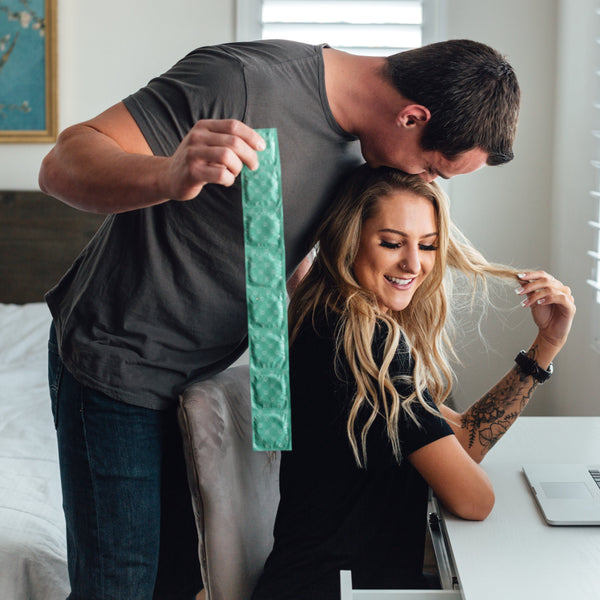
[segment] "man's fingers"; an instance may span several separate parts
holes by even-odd
[[[204,123],[211,130],[218,133],[228,134],[232,136],[240,138],[246,142],[250,147],[257,151],[262,151],[266,147],[264,139],[252,128],[240,121],[232,119],[223,119],[221,120],[205,120],[197,122]]]
[[[208,120],[198,121],[185,137],[170,160],[169,189],[173,191],[171,197],[178,200],[188,200],[196,196],[207,183],[231,186],[241,171],[244,165],[253,170],[260,164],[257,152],[265,148],[265,142],[259,134],[242,122],[234,120]]]
[[[207,154],[212,149],[218,148],[232,152],[242,163],[254,170],[258,167],[259,160],[256,151],[264,147],[264,140],[253,130],[239,121],[225,120],[204,120],[197,123],[187,136],[187,144],[198,152],[201,157],[204,152],[206,161],[221,162],[225,167],[230,167],[236,164],[226,152],[220,157],[215,158],[215,153]],[[240,168],[235,167],[233,171],[237,175],[241,169],[241,165]]]

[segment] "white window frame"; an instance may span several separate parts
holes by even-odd
[[[245,41],[261,39],[261,26],[262,0],[236,0],[236,40],[241,41]]]
[[[262,0],[236,0],[236,40],[243,41],[262,39]],[[422,0],[423,10],[422,43],[426,44],[446,39],[447,9],[447,0]]]

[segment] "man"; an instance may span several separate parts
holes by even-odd
[[[254,128],[277,127],[281,156],[287,271],[290,276],[302,259],[338,179],[362,161],[395,167],[431,180],[439,176],[447,178],[511,160],[520,93],[514,72],[502,56],[487,46],[466,40],[440,43],[385,58],[350,55],[330,48],[282,41],[231,44],[198,49],[141,90],[91,120],[65,130],[41,166],[40,189],[77,208],[111,215],[59,284],[46,296],[56,324],[51,334],[50,381],[58,436],[67,530],[72,598],[191,598],[200,587],[194,531],[175,416],[176,396],[188,384],[227,368],[246,348],[245,274],[239,175],[243,164],[256,169],[264,143]]]

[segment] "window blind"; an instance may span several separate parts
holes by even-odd
[[[443,38],[442,23],[445,16],[445,0],[237,0],[237,38],[241,40],[248,39],[271,38],[290,39],[315,44],[326,42],[334,48],[358,54],[384,56],[412,48]]]
[[[596,301],[600,305],[600,157],[597,157],[590,161],[596,172],[595,179],[596,185],[596,189],[590,191],[590,194],[595,201],[595,205],[594,209],[595,219],[588,221],[588,225],[596,231],[593,237],[595,241],[594,247],[588,251],[588,255],[593,259],[592,277],[586,281],[590,285],[596,290]],[[600,68],[595,73],[596,78],[595,85],[595,92],[598,96],[593,106],[594,110],[592,122],[592,127],[597,126],[600,121],[599,117],[600,113]],[[600,148],[600,129],[592,129],[592,134],[597,141],[595,145],[597,153]],[[595,15],[596,31],[598,31],[598,23],[600,19],[600,8],[595,8]],[[600,46],[600,36],[595,38],[596,47]],[[598,50],[595,57],[598,58]]]
[[[590,276],[587,282],[595,291],[595,302],[592,308],[591,322],[592,336],[592,347],[600,353],[600,131],[598,127],[600,123],[600,68],[595,72],[594,91],[595,95],[591,118],[592,134],[596,141],[595,146],[596,156],[590,161],[595,173],[595,188],[590,191],[593,203],[593,217],[588,222],[594,233],[591,237],[593,241],[592,246],[587,255],[592,259],[592,266]],[[595,31],[600,31],[600,9],[597,4],[594,15]],[[600,66],[600,35],[595,38],[596,47],[595,58],[597,66]]]
[[[314,44],[325,42],[338,49],[358,54],[382,56],[420,46],[422,42],[422,29],[423,13],[421,0],[372,0],[368,2],[357,0],[262,0],[262,37],[292,39]]]
[[[595,243],[594,248],[588,251],[588,255],[593,259],[592,277],[586,281],[590,285],[596,290],[596,302],[600,305],[600,160],[592,160],[591,164],[597,170],[596,181],[599,182],[598,189],[590,191],[590,194],[595,201],[595,220],[588,221],[588,225],[594,229],[596,233],[594,237]],[[593,134],[600,142],[600,130],[593,130]],[[595,106],[600,110],[600,104]]]

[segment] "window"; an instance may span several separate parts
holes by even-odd
[[[237,0],[237,40],[281,38],[316,44],[325,42],[338,49],[359,54],[384,56],[445,38],[443,31],[445,0]]]
[[[593,309],[592,338],[592,346],[600,353],[600,164],[599,155],[591,163],[595,170],[596,189],[589,191],[595,203],[594,216],[588,223],[596,233],[593,237],[594,245],[587,253],[592,259],[591,277],[587,281],[595,290],[595,296],[596,302]],[[597,139],[596,148],[600,155],[600,130],[598,126],[600,122],[600,68],[596,73],[596,101],[594,105],[594,112],[592,122],[592,135]],[[600,8],[595,8],[596,30],[600,30]],[[597,50],[600,46],[600,35],[595,40],[597,47],[596,58],[600,63],[600,54]]]
[[[596,199],[598,207],[596,211],[597,215],[597,221],[588,221],[589,226],[596,230],[596,243],[593,250],[588,250],[588,255],[593,258],[594,263],[592,270],[592,278],[587,280],[589,284],[596,289],[596,302],[600,305],[600,184],[597,190],[593,190],[589,193]],[[600,161],[592,160],[592,164],[596,169],[600,170]],[[600,134],[598,131],[594,131],[594,134]]]

